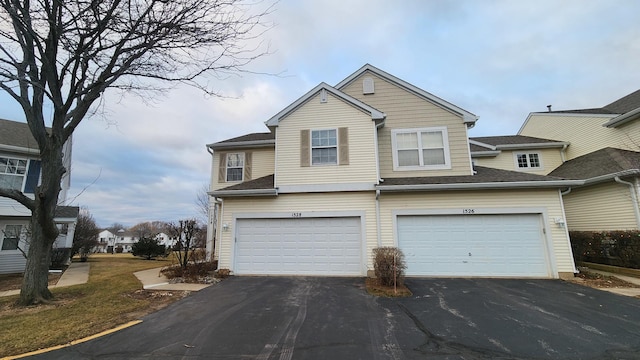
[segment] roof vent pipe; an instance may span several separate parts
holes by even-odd
[[[549,112],[553,111],[551,110],[552,106],[553,105],[547,105],[548,111]]]

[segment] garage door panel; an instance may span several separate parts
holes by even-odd
[[[407,275],[448,276],[518,276],[549,277],[548,257],[545,249],[543,237],[541,233],[539,214],[510,214],[508,215],[464,215],[398,216],[398,242],[407,259]]]
[[[361,223],[359,217],[349,217],[345,218],[309,218],[287,219],[238,219],[234,270],[236,274],[330,275],[361,275],[362,239],[360,232]]]

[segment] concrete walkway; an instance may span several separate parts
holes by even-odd
[[[143,285],[143,289],[152,290],[177,291],[198,291],[212,285],[210,284],[195,284],[179,283],[171,284],[167,278],[160,273],[161,267],[148,270],[141,271],[133,273]],[[73,262],[64,272],[58,281],[56,285],[49,286],[49,289],[83,284],[87,282],[89,277],[90,266],[90,262]],[[16,295],[20,293],[19,289],[0,292],[0,297]]]
[[[49,289],[64,287],[75,285],[83,284],[88,281],[90,266],[89,262],[81,262],[79,263],[71,263],[69,267],[63,273],[56,285],[49,286]],[[15,295],[19,294],[21,290],[17,289],[18,290],[12,290],[4,291],[0,292],[0,297]]]
[[[640,278],[625,275],[603,271],[589,268],[589,272],[597,273],[606,276],[613,276],[620,279],[636,285],[640,286]],[[640,288],[602,288],[600,289],[621,295],[635,297],[640,296]]]
[[[156,268],[137,272],[133,274],[135,275],[143,285],[143,289],[150,290],[179,291],[198,291],[212,285],[210,284],[200,284],[178,283],[171,284],[167,278],[159,271],[163,268]]]

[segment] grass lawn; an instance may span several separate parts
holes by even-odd
[[[165,292],[165,296],[160,296],[154,292],[141,290],[142,286],[133,273],[137,271],[164,266],[171,264],[171,260],[144,260],[134,257],[130,254],[106,254],[90,256],[89,261],[91,265],[88,283],[81,285],[52,289],[55,299],[51,304],[23,308],[14,306],[17,296],[0,298],[0,322],[2,326],[0,333],[0,356],[14,355],[47,347],[63,344],[100,332],[141,317],[183,297],[185,293],[174,294]]]

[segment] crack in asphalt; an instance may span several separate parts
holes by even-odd
[[[446,340],[430,332],[427,328],[407,307],[402,304],[398,304],[399,308],[413,321],[417,329],[421,331],[426,337],[425,341],[415,349],[425,355],[456,355],[464,358],[481,359],[526,360],[530,358],[517,357],[507,353],[479,347],[470,346],[459,343]]]

